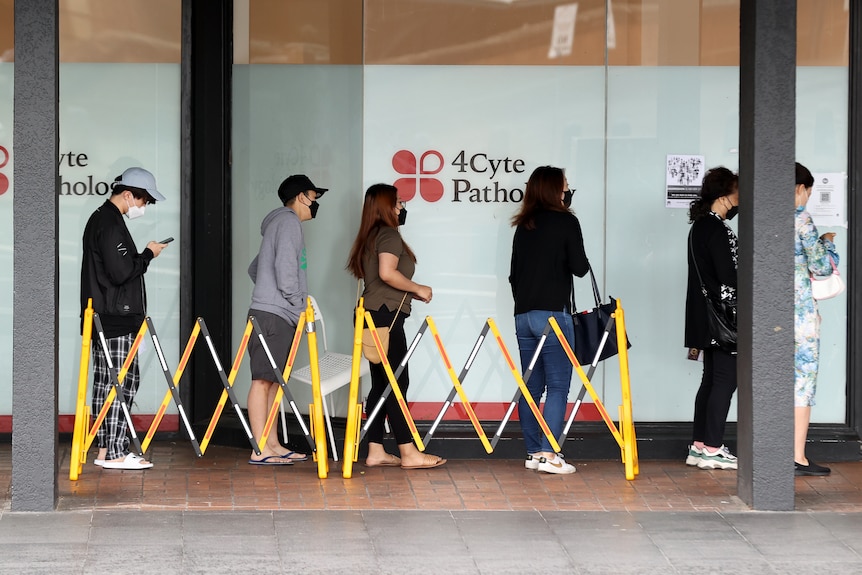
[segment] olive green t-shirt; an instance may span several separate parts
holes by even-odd
[[[374,242],[374,250],[367,250],[364,256],[364,282],[365,286],[363,294],[365,308],[371,310],[380,310],[385,304],[390,311],[397,310],[406,293],[390,286],[379,277],[379,263],[378,254],[383,253],[389,253],[398,257],[397,270],[407,278],[412,280],[415,270],[415,263],[405,250],[404,243],[397,229],[385,226],[380,228]],[[411,310],[410,304],[412,297],[408,293],[401,308],[401,313],[409,314]]]

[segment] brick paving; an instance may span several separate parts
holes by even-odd
[[[327,479],[318,479],[316,462],[309,461],[291,466],[249,466],[247,449],[211,445],[204,457],[198,459],[185,443],[157,442],[150,448],[155,467],[146,471],[105,470],[92,465],[92,452],[77,481],[69,480],[69,449],[61,453],[58,511],[126,509],[147,510],[378,510],[553,511],[669,511],[674,512],[745,511],[749,508],[736,496],[736,473],[731,471],[707,471],[685,466],[681,461],[640,461],[640,475],[633,481],[626,481],[622,463],[614,461],[577,461],[578,473],[565,477],[525,471],[522,461],[493,459],[450,460],[444,467],[428,470],[403,470],[399,468],[367,468],[357,461],[351,480],[341,476],[341,462],[332,462]],[[833,473],[828,477],[796,478],[796,510],[804,511],[862,512],[862,462],[832,463]],[[11,444],[0,445],[0,509],[9,510],[11,493]]]

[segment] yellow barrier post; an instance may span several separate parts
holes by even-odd
[[[519,389],[512,401],[506,415],[495,436],[492,445],[495,445],[501,436],[503,428],[518,401],[520,395],[523,395],[538,424],[549,441],[552,448],[556,452],[562,451],[559,445],[527,387],[521,373],[516,366],[507,348],[493,319],[489,318],[487,321],[510,370],[515,378]]]
[[[76,408],[70,458],[70,480],[76,481],[86,460],[85,439],[89,423],[89,411],[86,404],[86,400],[89,377],[89,364],[92,334],[92,319],[94,311],[92,305],[92,298],[90,298],[84,313],[83,325]]]
[[[622,401],[620,426],[623,437],[623,446],[626,475],[627,480],[633,480],[639,471],[631,395],[626,334],[623,309],[621,305],[621,301],[617,298],[615,315],[622,393]]]
[[[434,322],[431,316],[427,316],[425,320],[428,324],[430,330],[454,387],[469,418],[479,438],[488,454],[492,453],[493,449],[477,417],[461,384],[461,379],[456,375],[439,335]],[[426,438],[426,443],[431,435],[430,431]],[[438,418],[442,417],[442,413]]]
[[[310,416],[313,426],[313,435],[316,447],[314,454],[314,459],[318,465],[318,477],[323,480],[328,474],[328,456],[322,399],[320,384],[319,355],[318,357],[316,325],[314,318],[314,311],[309,298],[306,313],[306,330],[308,337],[308,346],[312,386],[312,393],[313,403],[309,406]]]
[[[364,298],[360,297],[355,313],[355,321],[352,353],[351,376],[348,397],[348,409],[343,457],[342,474],[343,478],[350,479],[352,475],[353,464],[358,458],[359,436],[362,406],[359,400],[360,387],[361,345],[364,320]]]
[[[383,346],[370,313],[365,311],[365,320],[369,328],[376,347],[381,358],[381,362],[387,375],[393,393],[404,416],[417,448],[420,451],[424,451],[425,447],[421,437],[418,432],[411,414],[395,377]]]

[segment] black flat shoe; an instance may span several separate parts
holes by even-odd
[[[831,474],[831,469],[827,467],[819,465],[810,459],[807,466],[794,461],[795,467],[795,476],[825,476]]]

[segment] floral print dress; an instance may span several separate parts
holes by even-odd
[[[805,205],[796,208],[795,226],[796,230],[795,247],[795,299],[795,407],[813,407],[819,363],[819,348],[820,318],[817,304],[812,295],[810,275],[823,276],[831,275],[832,269],[830,258],[838,265],[839,257],[833,242],[821,239],[810,214],[805,210]]]

